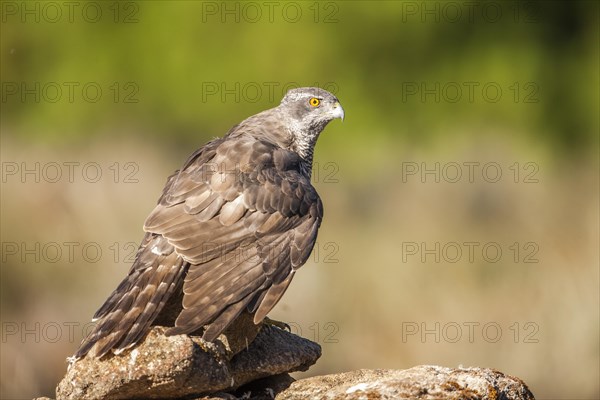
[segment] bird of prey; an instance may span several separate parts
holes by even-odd
[[[117,354],[137,344],[149,330],[151,325],[167,325],[167,335],[191,333],[204,327],[203,339],[212,343],[243,311],[251,313],[255,324],[260,323],[281,298],[296,272],[306,261],[312,251],[323,215],[323,205],[311,181],[312,164],[314,147],[321,132],[331,120],[344,117],[344,111],[336,97],[323,89],[307,87],[289,90],[278,106],[250,117],[232,127],[224,137],[212,140],[191,155],[182,168],[169,177],[157,205],[147,218],[144,225],[145,235],[127,276],[112,293],[94,316],[95,328],[83,341],[74,357],[81,358],[85,356],[100,357],[112,352]]]

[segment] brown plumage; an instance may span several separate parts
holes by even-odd
[[[248,118],[232,128],[224,137],[211,141],[191,155],[182,168],[170,176],[156,207],[149,215],[144,226],[146,233],[128,275],[93,316],[98,322],[94,330],[82,343],[76,354],[77,359],[88,354],[99,358],[111,351],[117,353],[138,343],[153,324],[164,324],[171,327],[166,334],[190,333],[204,327],[203,339],[213,341],[244,309],[253,314],[257,325],[277,303],[289,285],[297,269],[304,264],[312,251],[323,214],[322,202],[310,181],[314,146],[320,133],[331,120],[345,116],[336,96],[319,88],[300,88],[288,91],[279,106]]]

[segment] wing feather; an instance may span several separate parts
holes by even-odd
[[[254,323],[256,324],[260,323],[277,303],[283,295],[287,289],[293,277],[294,273],[290,272],[284,280],[278,283],[274,284],[266,291],[257,308],[254,315]]]
[[[186,171],[180,172],[175,183],[177,190],[167,201],[159,204],[146,222],[146,229],[164,236],[183,259],[190,263],[183,287],[183,309],[169,333],[189,333],[211,323],[207,337],[220,333],[244,307],[260,313],[258,319],[262,319],[277,302],[291,281],[294,271],[305,262],[312,249],[322,216],[321,202],[308,178],[300,173],[298,166],[302,162],[296,154],[253,138],[237,137],[235,143],[224,143],[216,147],[210,159],[204,161],[210,168],[189,163],[188,169],[205,171],[194,190],[184,181],[192,176]]]

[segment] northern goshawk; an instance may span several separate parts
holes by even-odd
[[[225,136],[211,141],[191,155],[182,168],[169,177],[157,205],[144,222],[145,235],[127,276],[94,315],[96,327],[83,341],[75,356],[80,359],[86,355],[101,357],[111,351],[118,353],[137,344],[156,322],[171,321],[167,334],[191,333],[205,326],[202,339],[212,341],[244,311],[251,312],[255,324],[259,324],[282,297],[298,268],[304,264],[312,251],[323,214],[322,203],[311,181],[314,146],[321,132],[331,120],[344,117],[344,110],[335,96],[320,88],[300,88],[289,90],[278,106],[250,117],[231,128]]]

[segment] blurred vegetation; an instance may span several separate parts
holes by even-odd
[[[272,314],[323,345],[323,357],[308,374],[320,374],[359,368],[406,368],[419,364],[490,366],[524,379],[538,398],[599,398],[598,222],[600,71],[599,7],[597,2],[448,2],[420,1],[274,2],[271,15],[266,2],[177,1],[2,2],[0,51],[2,91],[0,118],[2,163],[34,163],[95,162],[102,166],[105,178],[94,184],[75,176],[75,182],[34,182],[17,175],[3,176],[1,199],[1,243],[99,243],[105,254],[98,263],[82,259],[34,262],[31,256],[3,254],[0,299],[2,318],[2,399],[51,395],[65,368],[64,357],[73,353],[83,333],[79,327],[67,338],[65,324],[76,322],[83,326],[129,268],[126,244],[139,242],[143,220],[155,204],[166,178],[195,149],[249,115],[276,105],[287,87],[317,85],[336,92],[346,112],[346,121],[331,123],[317,145],[314,182],[324,202],[325,216],[315,253]],[[537,263],[513,262],[509,254],[499,262],[421,262],[418,256],[403,261],[402,243],[467,242],[500,242],[505,249],[514,242],[538,244]],[[496,321],[505,330],[502,341],[421,342],[418,335],[403,341],[403,323],[452,323]],[[404,175],[406,162],[432,167],[435,163],[499,163],[505,175],[501,182],[440,182]],[[22,332],[38,324],[58,323],[64,334],[54,343]],[[513,163],[537,165],[536,185],[512,180]],[[135,185],[111,179],[115,161],[124,175],[126,162],[136,165]],[[536,343],[523,342],[525,322],[537,324]],[[513,342],[510,327],[519,322],[521,338]],[[103,94],[93,101],[98,86]],[[67,7],[74,7],[71,23]]]
[[[64,91],[58,102],[34,101],[32,96],[7,95],[2,104],[2,124],[10,134],[57,140],[80,140],[124,128],[190,145],[219,134],[241,117],[271,106],[279,99],[287,82],[303,85],[322,84],[336,88],[354,124],[383,135],[396,136],[399,128],[414,140],[429,141],[462,124],[467,117],[473,125],[500,124],[523,131],[560,152],[576,152],[598,143],[598,12],[593,2],[501,2],[485,8],[485,1],[472,8],[441,3],[384,1],[370,7],[370,2],[297,2],[302,18],[294,18],[294,8],[274,7],[271,13],[262,3],[176,2],[148,1],[117,6],[110,2],[101,3],[102,18],[96,23],[85,23],[84,15],[96,15],[82,6],[73,9],[73,22],[69,22],[66,7],[62,8],[63,17],[52,23],[55,10],[40,8],[40,24],[22,10],[7,16],[2,28],[2,81],[28,84],[58,82]],[[448,82],[456,82],[462,91],[458,101],[436,101],[434,95],[407,95],[407,90],[423,83],[431,90],[438,81],[443,89]],[[238,86],[247,90],[233,107],[234,95],[225,95],[228,105],[223,107],[221,93],[214,95],[201,92],[214,84],[231,90]],[[98,103],[82,101],[83,85],[96,81],[104,91]],[[498,84],[503,91],[497,102],[486,101],[483,86],[490,82]],[[66,82],[78,82],[73,103],[68,100]],[[468,97],[469,89],[464,82],[475,82],[472,103]],[[454,87],[446,87],[448,99],[456,98]],[[137,103],[125,103],[128,93]],[[492,87],[488,93],[491,99],[496,97]],[[136,87],[121,87],[132,81]],[[117,81],[120,88],[108,88]],[[114,102],[115,90],[121,98]]]

